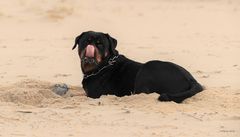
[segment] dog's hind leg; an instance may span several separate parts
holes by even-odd
[[[203,89],[201,85],[199,83],[195,82],[193,83],[192,84],[192,85],[190,89],[182,92],[171,94],[164,94],[166,93],[159,95],[161,96],[157,99],[160,101],[175,101],[176,103],[180,103],[187,98],[191,97],[196,94],[202,91]]]

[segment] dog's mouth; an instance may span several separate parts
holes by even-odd
[[[101,56],[99,50],[93,45],[87,45],[87,47],[82,51],[80,56],[81,58],[81,65],[83,72],[83,73],[87,73],[97,68],[98,65],[101,61]]]
[[[95,57],[96,49],[94,45],[87,45],[87,47],[85,49],[85,57],[87,57],[91,58]]]
[[[96,49],[94,45],[87,45],[87,46],[83,52],[82,58],[81,59],[82,63],[89,64],[93,64],[97,65],[98,64],[96,58],[97,55],[95,54],[97,54]]]

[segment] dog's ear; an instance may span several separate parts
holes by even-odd
[[[76,37],[75,39],[75,43],[73,47],[72,48],[73,51],[77,46],[79,41],[86,32],[83,32],[83,33]]]
[[[105,34],[105,35],[108,39],[110,46],[110,51],[115,55],[119,54],[118,53],[117,49],[116,51],[115,49],[117,45],[117,40],[109,35],[110,34]]]

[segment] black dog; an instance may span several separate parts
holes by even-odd
[[[169,62],[155,61],[150,61],[144,64],[133,61],[129,59],[122,55],[119,55],[117,50],[115,49],[117,45],[117,40],[106,34],[99,32],[87,31],[89,32],[84,32],[75,39],[75,44],[72,49],[74,49],[78,46],[78,52],[81,62],[81,68],[84,75],[83,82],[82,80],[83,87],[88,97],[94,98],[98,98],[102,95],[107,95],[107,94],[119,96],[119,97],[127,95],[142,93],[151,93],[155,92],[160,94],[159,101],[174,101],[178,103],[182,102],[186,98],[190,97],[203,90],[202,86],[192,77],[190,73],[183,68],[175,64]]]

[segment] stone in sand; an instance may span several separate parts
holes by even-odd
[[[53,86],[53,90],[52,91],[57,94],[61,96],[66,94],[69,88],[65,83],[63,84],[56,84]]]

